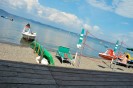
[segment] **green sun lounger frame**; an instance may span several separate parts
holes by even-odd
[[[30,45],[31,48],[34,49],[34,50],[38,55],[43,57],[47,59],[49,64],[52,65],[54,65],[54,61],[52,55],[44,48],[43,47],[43,46],[38,43],[39,42],[33,41]]]
[[[56,56],[62,57],[61,58],[62,64],[64,60],[71,62],[70,63],[70,65],[73,59],[72,55],[70,53],[70,48],[65,47],[63,46],[59,46],[57,52],[56,51]],[[66,54],[68,58],[65,58],[65,54]]]

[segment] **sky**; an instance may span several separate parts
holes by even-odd
[[[10,13],[23,17],[37,21],[46,24],[69,31],[77,33],[80,33],[82,28],[89,31],[89,33],[97,38],[105,40],[111,42],[115,43],[118,40],[125,43],[128,47],[133,47],[133,0],[0,0],[0,9],[2,9]]]

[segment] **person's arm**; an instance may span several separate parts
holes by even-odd
[[[29,34],[30,32],[30,27],[28,30]]]
[[[24,27],[22,32],[25,32],[25,27]]]

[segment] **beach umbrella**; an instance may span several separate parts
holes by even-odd
[[[83,39],[84,35],[84,29],[82,29],[79,39],[78,44],[77,42],[77,47],[79,50],[82,46]],[[75,56],[75,62],[77,57],[78,51],[77,49]]]
[[[119,42],[118,39],[115,45],[114,52],[116,53],[117,50],[119,45],[118,46]]]
[[[133,51],[133,48],[125,48],[128,50]]]
[[[79,40],[77,46],[77,48],[81,48],[83,39],[84,33],[84,29],[82,29]]]

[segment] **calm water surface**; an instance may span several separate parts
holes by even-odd
[[[17,19],[13,21],[7,20],[9,19],[4,19],[0,17],[0,42],[15,43],[15,44],[24,45],[28,45],[28,43],[23,40],[22,41],[22,37],[21,33],[24,27],[27,23],[30,23],[31,25],[31,29],[32,31],[37,33],[37,37],[36,40],[42,44],[45,48],[49,50],[56,51],[59,45],[60,46],[65,46],[70,48],[71,49],[71,53],[75,54],[75,53],[77,50],[76,45],[79,39],[79,35],[74,33],[69,32],[56,28],[49,26],[36,23],[28,21],[29,20],[17,20]],[[89,37],[88,37],[86,41],[87,46],[85,46],[83,51],[82,52],[83,55],[93,57],[99,57],[98,54],[100,52],[105,52],[107,48],[107,47],[112,48],[116,47],[114,46],[116,45],[105,41],[104,41]],[[127,51],[126,49],[122,47],[121,49],[119,46],[120,51],[124,52],[128,52]],[[129,52],[132,54],[132,52],[128,51]]]

